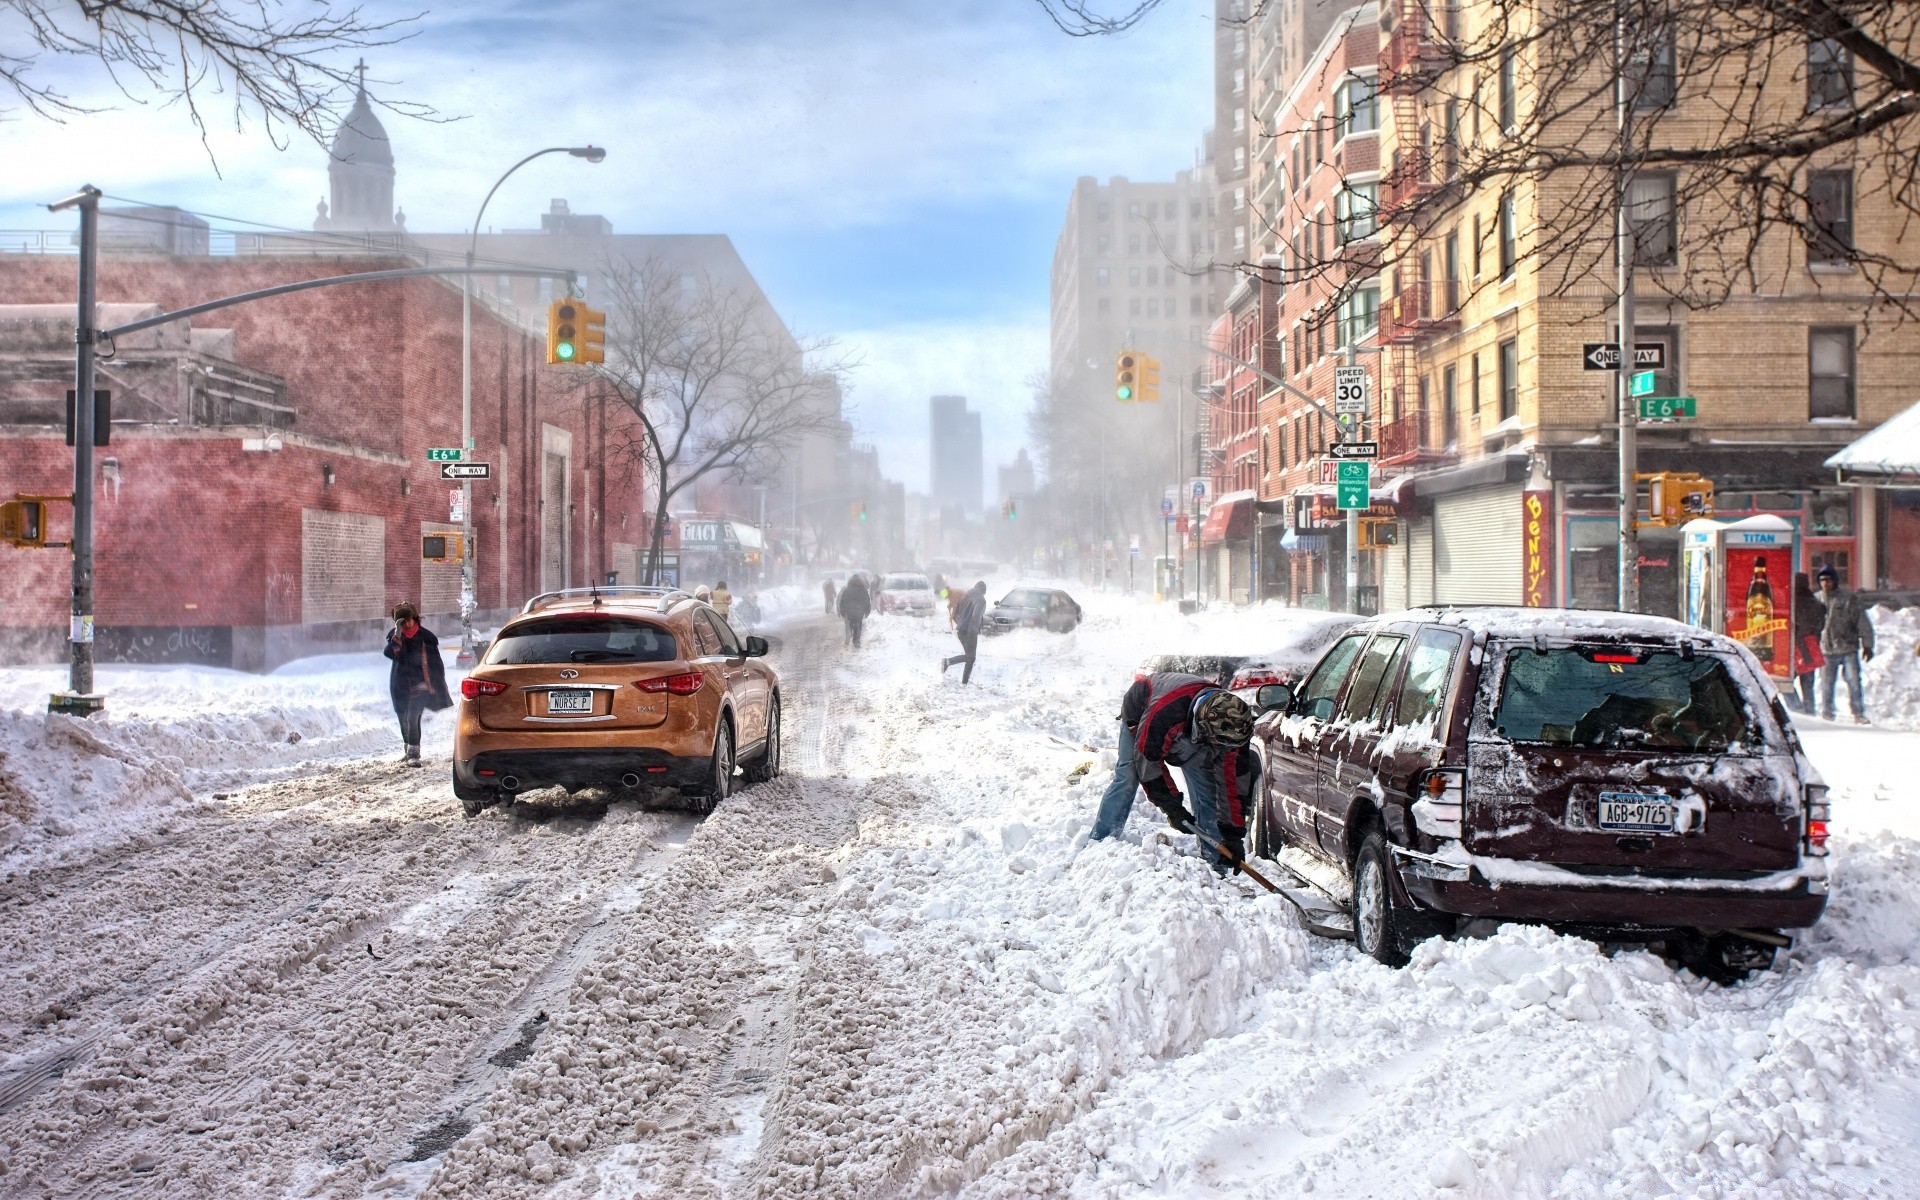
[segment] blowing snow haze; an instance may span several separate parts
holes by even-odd
[[[131,3],[86,9],[14,4],[0,28],[0,953],[0,1174],[7,1196],[821,1197],[1905,1197],[1920,1174],[1920,867],[1920,408],[1914,401],[1917,15],[1900,6],[1621,8],[1611,0],[1070,2],[464,5],[455,10]]]

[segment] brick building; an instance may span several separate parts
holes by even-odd
[[[443,635],[458,622],[458,565],[422,562],[420,535],[453,529],[450,493],[427,449],[460,445],[461,303],[457,283],[425,278],[317,289],[242,305],[124,338],[100,364],[100,385],[113,393],[112,445],[96,451],[96,559],[100,655],[104,660],[195,661],[260,670],[308,653],[375,646],[387,608],[404,598],[419,601]],[[632,572],[647,526],[638,467],[606,450],[626,442],[622,413],[544,363],[543,333],[480,303],[473,318],[475,456],[493,464],[493,478],[474,486],[477,601],[484,619],[539,590]],[[62,436],[63,393],[71,387],[73,260],[62,255],[0,254],[0,347],[0,492],[68,493],[73,457]],[[98,293],[114,315],[157,306],[158,311],[296,280],[414,264],[401,255],[189,257],[128,253],[101,257]],[[0,655],[12,662],[62,657],[71,560],[65,552],[0,550]],[[55,536],[64,536],[66,509],[56,505]]]
[[[1413,476],[1400,494],[1411,503],[1398,548],[1388,553],[1385,605],[1447,600],[1613,608],[1617,592],[1617,444],[1612,375],[1583,369],[1583,344],[1614,341],[1612,264],[1567,283],[1533,253],[1546,236],[1577,224],[1593,203],[1565,178],[1518,176],[1508,189],[1458,187],[1460,163],[1525,126],[1533,99],[1525,54],[1444,69],[1432,85],[1390,96],[1382,213],[1391,223],[1383,337],[1392,345],[1388,400],[1404,411],[1396,445]],[[1906,497],[1836,486],[1824,459],[1909,404],[1920,359],[1920,329],[1879,312],[1859,268],[1828,260],[1812,238],[1785,227],[1767,233],[1753,262],[1753,281],[1717,305],[1690,309],[1677,298],[1695,255],[1710,259],[1718,248],[1687,241],[1687,226],[1708,227],[1718,216],[1675,203],[1675,172],[1647,171],[1634,190],[1637,306],[1633,341],[1665,347],[1655,394],[1696,398],[1695,419],[1639,427],[1639,471],[1694,471],[1715,481],[1717,517],[1775,513],[1795,526],[1802,570],[1832,564],[1861,589],[1916,586],[1905,559],[1888,548],[1920,540],[1920,510]],[[1495,9],[1484,2],[1445,7],[1394,0],[1382,4],[1382,76],[1420,78],[1450,45],[1488,45]],[[1668,50],[1654,62],[1641,105],[1666,139],[1712,138],[1732,98],[1716,94],[1711,68]],[[1869,253],[1910,254],[1886,194],[1854,181],[1871,168],[1854,147],[1838,147],[1809,164],[1839,196],[1837,233]],[[1677,529],[1644,529],[1640,536],[1641,608],[1674,615],[1680,591]],[[1782,43],[1764,84],[1771,102],[1813,110],[1820,104],[1807,46]],[[1594,127],[1612,129],[1611,105],[1595,91]]]

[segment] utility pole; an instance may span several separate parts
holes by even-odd
[[[54,213],[76,206],[80,214],[76,331],[76,360],[73,422],[74,465],[71,604],[70,609],[70,678],[68,691],[52,696],[48,711],[86,717],[103,710],[105,700],[94,688],[94,628],[93,453],[95,433],[96,268],[100,190],[87,184],[75,195],[49,206]]]
[[[1625,613],[1640,611],[1637,482],[1637,411],[1630,383],[1635,367],[1635,242],[1630,220],[1630,196],[1634,175],[1630,162],[1632,150],[1632,111],[1636,96],[1629,78],[1631,47],[1626,0],[1615,0],[1616,100],[1620,159],[1616,174],[1617,335],[1619,350],[1615,380],[1618,432],[1619,543],[1617,609]]]

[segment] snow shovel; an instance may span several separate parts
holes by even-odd
[[[1223,843],[1200,833],[1191,821],[1183,820],[1175,824],[1181,832],[1191,834],[1236,868],[1270,892],[1284,894],[1281,889],[1258,872],[1241,857],[1236,856]]]

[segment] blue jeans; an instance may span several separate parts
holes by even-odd
[[[1139,785],[1133,770],[1133,732],[1123,725],[1119,728],[1119,742],[1114,775],[1102,797],[1090,839],[1100,840],[1117,835],[1127,822]],[[1201,833],[1204,856],[1209,863],[1219,865],[1226,861],[1211,845],[1218,839],[1217,803],[1212,773],[1203,768],[1190,771],[1182,769],[1188,800],[1198,829]]]
[[[1787,698],[1789,703],[1802,713],[1811,714],[1817,711],[1816,692],[1818,669],[1803,672],[1797,677],[1798,699],[1797,704],[1790,692]]]
[[[1865,719],[1866,715],[1859,656],[1856,651],[1841,654],[1827,653],[1825,665],[1820,669],[1820,701],[1821,715],[1830,721],[1836,717],[1836,686],[1838,673],[1844,671],[1847,683],[1849,704],[1852,714],[1857,718]]]

